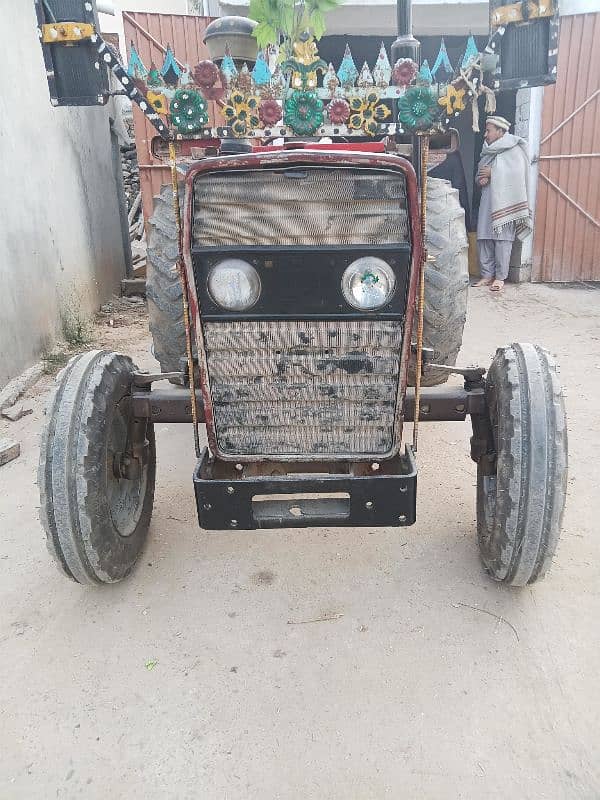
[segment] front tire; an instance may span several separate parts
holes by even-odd
[[[547,352],[538,346],[517,343],[497,350],[486,379],[486,396],[496,457],[494,470],[486,469],[484,461],[479,462],[477,480],[477,519],[480,554],[485,567],[494,579],[515,586],[525,586],[543,577],[549,568],[558,543],[566,495],[567,479],[567,437],[564,405],[555,362]]]
[[[126,479],[120,469],[130,449],[129,401],[135,364],[124,355],[103,351],[92,351],[75,357],[67,366],[59,378],[58,386],[49,408],[47,422],[42,436],[38,480],[40,492],[41,520],[47,536],[48,548],[64,574],[82,584],[109,583],[119,581],[128,575],[144,547],[152,512],[155,480],[155,447],[153,426],[148,423],[141,439],[142,445],[138,468]]]

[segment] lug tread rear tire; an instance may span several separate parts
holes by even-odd
[[[446,365],[454,365],[462,343],[462,337],[466,316],[469,279],[468,270],[468,243],[464,219],[464,211],[460,205],[458,191],[452,188],[449,182],[442,179],[428,178],[426,236],[428,252],[436,260],[425,265],[424,346],[434,350],[433,361]],[[438,385],[447,381],[448,375],[444,372],[427,369],[422,376],[422,386]],[[411,366],[409,381],[414,386],[414,370]]]
[[[162,187],[159,195],[155,198],[154,213],[149,221],[146,290],[148,304],[149,326],[153,341],[155,356],[164,372],[178,371],[181,367],[181,360],[186,354],[186,344],[183,314],[182,286],[176,264],[178,253],[178,244],[173,203],[172,187],[167,185]],[[180,189],[180,202],[183,202],[183,189]]]

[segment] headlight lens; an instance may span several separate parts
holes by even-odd
[[[393,270],[386,262],[379,258],[370,256],[366,256],[358,259],[348,266],[343,275],[341,284],[344,297],[351,307],[361,310],[375,310],[387,304],[393,295],[395,284],[395,276]]]
[[[244,311],[255,305],[259,298],[261,290],[261,284],[259,275],[252,265],[240,259],[231,258],[220,262],[211,269],[208,279],[208,291],[213,301],[227,311]]]

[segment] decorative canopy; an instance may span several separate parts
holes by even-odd
[[[311,136],[375,137],[399,133],[433,132],[443,130],[454,117],[468,109],[472,111],[473,129],[479,130],[478,98],[484,95],[488,114],[495,111],[495,94],[484,82],[482,60],[472,35],[466,40],[463,58],[453,67],[442,38],[433,69],[426,60],[419,65],[408,59],[401,59],[392,66],[383,43],[371,62],[365,61],[359,69],[347,44],[338,68],[320,59],[315,38],[307,33],[302,40],[290,43],[283,49],[271,44],[259,52],[254,64],[235,64],[227,45],[219,66],[208,60],[192,67],[181,65],[168,45],[163,65],[146,67],[132,45],[127,73],[146,97],[154,112],[164,117],[176,138],[256,138]],[[220,106],[223,123],[208,118],[208,100],[214,100]]]

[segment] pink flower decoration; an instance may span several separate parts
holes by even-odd
[[[328,107],[327,112],[329,119],[332,124],[342,124],[346,123],[350,115],[350,108],[347,102],[342,99],[336,99],[331,102]]]
[[[272,98],[267,98],[260,103],[258,111],[261,123],[266,127],[272,126],[278,123],[282,117],[282,108],[276,100]]]
[[[399,59],[394,66],[392,73],[392,84],[399,86],[407,86],[414,80],[418,72],[418,65],[411,59],[406,58],[404,59]]]

